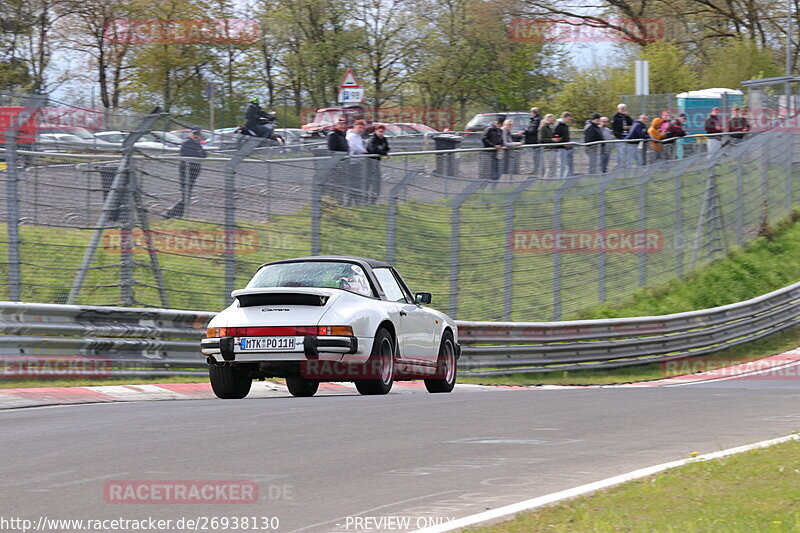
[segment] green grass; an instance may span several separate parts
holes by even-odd
[[[800,441],[791,441],[766,448],[743,453],[717,460],[693,463],[652,476],[521,515],[512,520],[489,527],[468,529],[469,533],[590,533],[634,532],[639,533],[768,533],[800,532]]]

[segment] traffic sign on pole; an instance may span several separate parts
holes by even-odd
[[[354,74],[352,69],[348,69],[345,74],[340,85],[341,88],[359,88],[360,85]]]

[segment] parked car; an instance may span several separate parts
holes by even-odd
[[[181,141],[185,140],[189,134],[193,130],[189,129],[180,129],[178,130],[174,130],[169,133],[181,139]],[[206,144],[212,137],[214,132],[207,130],[201,130],[200,134],[202,138],[201,144]]]
[[[348,106],[321,108],[317,110],[316,115],[313,121],[300,127],[308,134],[315,136],[325,136],[328,132],[334,128],[335,123],[340,116],[344,116],[350,126],[356,119],[362,119],[366,121],[369,128],[371,122],[369,119],[367,111],[364,107],[357,105]]]
[[[94,148],[94,143],[85,141],[76,135],[64,133],[41,133],[36,145],[38,149],[44,152],[54,152],[63,153],[79,151]]]
[[[361,394],[387,394],[395,380],[424,379],[428,392],[451,392],[456,382],[456,361],[460,354],[457,325],[449,316],[425,306],[431,302],[431,294],[426,292],[412,293],[395,269],[389,264],[371,259],[345,256],[318,256],[275,261],[261,266],[244,289],[233,291],[235,301],[210,321],[206,338],[201,341],[201,350],[207,357],[212,388],[219,398],[243,398],[248,394],[253,379],[282,376],[293,396],[311,396],[316,393],[320,381],[353,381]]]
[[[95,136],[92,132],[85,128],[74,126],[55,124],[48,124],[46,123],[37,125],[37,133],[41,134],[56,135],[71,135],[79,138],[82,142],[83,148],[106,149],[111,149],[115,145]]]
[[[175,152],[179,150],[181,139],[175,136],[167,136],[166,132],[156,132],[164,135],[162,136],[151,133],[145,133],[134,145],[137,149],[149,151],[156,151],[165,152],[163,151]],[[93,134],[99,139],[120,147],[129,133],[120,131],[103,131]]]
[[[514,124],[512,131],[516,132],[526,129],[530,121],[530,113],[522,111],[500,113],[498,112],[476,114],[465,126],[464,132],[483,132],[490,124],[496,120],[498,116],[505,116],[505,118],[513,120]]]
[[[417,133],[421,134],[430,133],[438,133],[438,130],[424,124],[414,123],[394,123],[410,133]]]

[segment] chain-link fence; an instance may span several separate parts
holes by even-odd
[[[463,320],[556,320],[572,317],[589,308],[622,301],[639,288],[657,286],[683,276],[755,237],[763,227],[787,216],[800,197],[792,155],[798,141],[796,132],[784,130],[718,136],[721,147],[709,153],[704,136],[691,143],[612,142],[564,147],[521,146],[500,151],[476,148],[451,151],[403,152],[381,160],[328,153],[317,144],[290,151],[247,137],[204,158],[181,157],[176,146],[143,144],[145,136],[191,127],[161,113],[111,117],[123,132],[121,145],[59,146],[57,139],[42,143],[43,134],[26,129],[25,110],[5,111],[0,157],[0,218],[5,226],[0,244],[3,298],[35,302],[113,304],[215,310],[229,303],[231,289],[243,287],[260,263],[288,257],[323,254],[354,254],[392,261],[414,289],[432,291],[436,306]],[[31,109],[46,102],[25,101]]]

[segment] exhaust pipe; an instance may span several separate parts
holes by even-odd
[[[207,359],[207,363],[210,365],[214,365],[217,363],[216,359],[212,356],[208,356]]]

